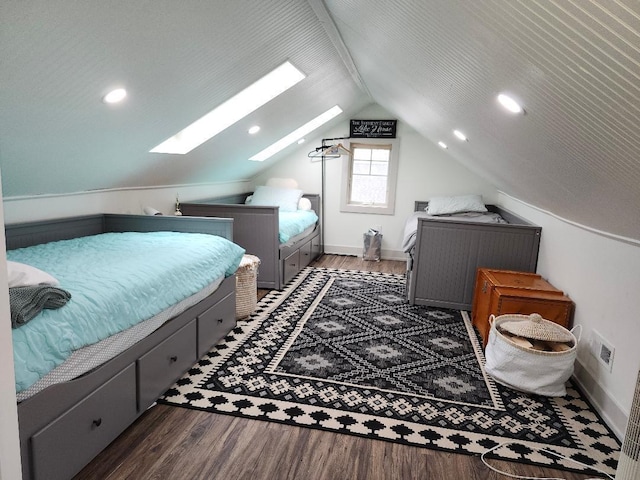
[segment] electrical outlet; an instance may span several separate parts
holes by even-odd
[[[610,372],[612,371],[613,360],[614,360],[615,349],[612,344],[604,339],[597,331],[593,330],[590,342],[590,352],[598,361],[602,365]]]

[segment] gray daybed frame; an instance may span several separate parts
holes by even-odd
[[[166,323],[149,336],[90,372],[73,380],[53,385],[18,404],[18,411],[23,478],[36,480],[68,479],[76,474],[138,417],[188,369],[235,326],[235,276],[230,276],[209,296]],[[5,226],[7,250],[53,241],[109,232],[163,230],[214,234],[232,240],[232,220],[105,214]]]
[[[280,290],[301,270],[324,252],[320,233],[322,226],[319,221],[314,231],[294,243],[280,244],[278,236],[279,227],[278,206],[257,206],[244,203],[250,192],[180,204],[183,215],[194,216],[233,218],[234,242],[244,248],[248,254],[257,256],[260,260],[257,281],[258,288]],[[321,211],[320,196],[316,194],[305,194],[304,197],[310,200],[313,209],[321,220]]]
[[[414,251],[407,256],[407,291],[409,303],[421,305],[466,310],[471,310],[477,268],[482,267],[531,272],[535,272],[537,264],[541,227],[534,225],[511,212],[495,205],[485,205],[489,211],[498,213],[509,223],[505,224],[493,224],[419,218]],[[424,211],[429,202],[423,201],[415,201],[415,211]]]

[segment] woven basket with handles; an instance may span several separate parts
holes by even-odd
[[[530,315],[506,314],[496,317],[491,315],[489,321],[491,327],[485,353],[485,370],[497,382],[517,390],[547,396],[566,396],[565,382],[569,379],[573,372],[579,338],[563,327],[543,318],[536,314]],[[524,347],[514,342],[501,332],[506,322],[509,329],[517,335],[528,334],[549,341],[568,338],[569,349],[563,351],[540,351]]]

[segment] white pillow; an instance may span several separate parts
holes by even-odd
[[[266,186],[257,187],[252,196],[251,205],[266,206],[279,206],[281,211],[296,211],[298,208],[298,203],[303,194],[302,190],[278,188]]]
[[[465,196],[441,197],[434,197],[430,199],[427,207],[425,210],[430,215],[442,215],[466,212],[486,212],[488,211],[483,203],[481,195],[463,195]]]
[[[298,206],[298,210],[304,210],[308,211],[312,209],[312,205],[310,200],[307,198],[303,197],[299,199]]]
[[[42,284],[59,285],[59,281],[57,279],[45,272],[29,265],[11,261],[7,261],[8,278],[9,288],[15,287],[32,286]]]

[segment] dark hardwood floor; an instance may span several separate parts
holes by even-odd
[[[336,480],[359,479],[375,480],[416,479],[495,480],[507,478],[486,468],[478,456],[461,455],[323,431],[161,405],[157,405],[146,412],[78,475],[75,479],[166,479],[177,480],[214,479],[237,480],[242,479],[263,480]],[[355,257],[326,255],[316,262],[317,266],[404,274],[406,263],[398,261],[367,262]],[[492,461],[492,465],[513,474],[531,477],[551,477],[569,480],[583,480],[590,476],[513,463]],[[259,298],[267,292],[259,290]]]

